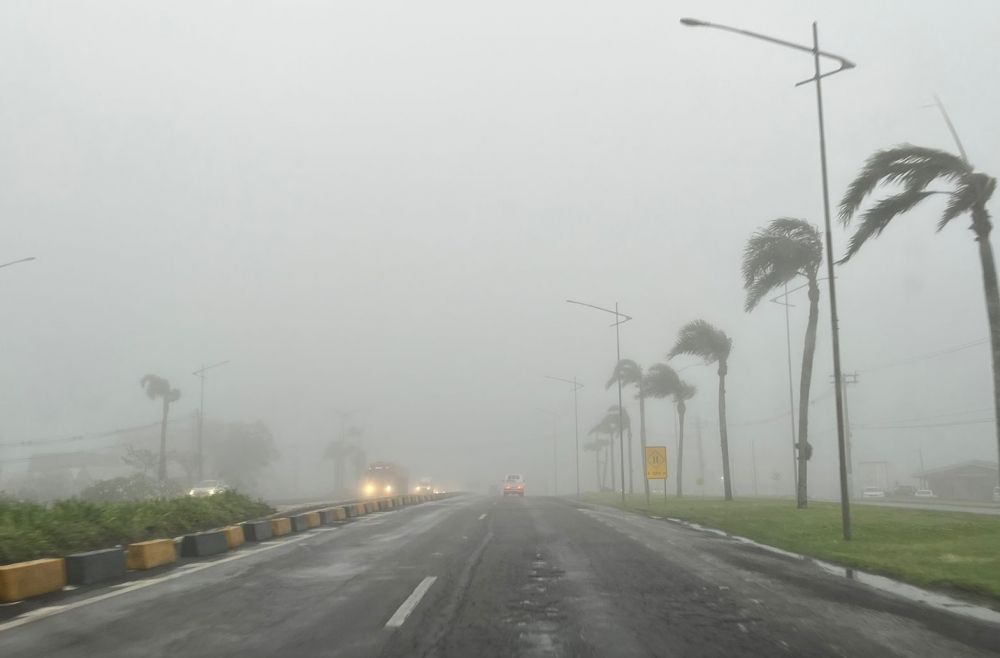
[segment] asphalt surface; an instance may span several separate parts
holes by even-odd
[[[1000,624],[971,619],[879,591],[858,582],[831,575],[814,564],[662,520],[550,498],[505,499],[462,496],[372,515],[334,528],[323,528],[235,551],[215,560],[191,561],[137,580],[77,590],[0,608],[0,656],[447,656],[484,658],[494,656],[985,656],[1000,653]]]

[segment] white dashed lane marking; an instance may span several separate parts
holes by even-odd
[[[408,617],[416,607],[426,593],[436,580],[437,576],[428,576],[421,581],[410,595],[400,606],[392,616],[385,624],[385,628],[397,628],[403,625]]]

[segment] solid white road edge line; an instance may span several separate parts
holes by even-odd
[[[405,621],[419,603],[423,597],[436,580],[437,576],[428,576],[421,581],[410,595],[399,607],[385,625],[386,628],[396,628],[402,626]]]
[[[0,624],[0,632],[12,629],[19,626],[118,596],[163,582],[190,575],[199,571],[254,555],[309,538],[310,534],[302,534],[251,550],[240,552],[225,558],[185,568],[160,577],[146,580],[141,580],[123,587],[102,594],[63,605],[58,605],[41,608],[27,612],[20,616],[5,623]]]

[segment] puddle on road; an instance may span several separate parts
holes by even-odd
[[[523,586],[522,590],[528,598],[523,599],[516,604],[517,612],[505,621],[514,623],[518,629],[519,655],[526,656],[549,656],[558,653],[559,637],[559,624],[556,620],[561,616],[561,612],[551,597],[546,597],[548,584],[563,577],[563,570],[551,567],[540,552],[531,563],[531,567],[528,573],[528,582]]]

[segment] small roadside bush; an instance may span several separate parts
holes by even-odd
[[[149,539],[164,538],[215,528],[270,514],[274,510],[264,503],[233,491],[202,498],[181,497],[154,500],[123,502],[96,502],[78,499],[61,500],[48,505],[0,498],[0,565],[45,557],[57,557],[76,552],[106,548]]]

